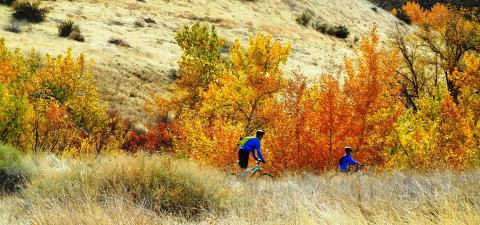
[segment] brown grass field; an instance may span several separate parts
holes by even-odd
[[[480,207],[479,170],[459,172],[443,171],[424,173],[405,171],[366,172],[362,175],[337,175],[332,172],[323,175],[303,174],[291,174],[273,179],[250,179],[240,180],[221,171],[185,160],[177,160],[164,156],[142,154],[131,156],[121,154],[86,157],[82,159],[59,158],[50,155],[41,154],[28,156],[25,161],[33,175],[31,180],[21,193],[13,195],[4,195],[0,200],[0,224],[189,224],[423,224],[480,224]]]

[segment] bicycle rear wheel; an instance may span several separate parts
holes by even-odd
[[[273,174],[269,173],[260,173],[260,177],[264,178],[273,179],[275,178]]]
[[[273,174],[269,173],[259,172],[261,171],[257,171],[251,174],[253,175],[249,176],[252,178],[260,178],[264,179],[262,178],[269,179],[274,179],[274,178]]]

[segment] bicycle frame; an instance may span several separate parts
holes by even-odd
[[[261,162],[257,162],[257,164],[251,168],[247,169],[243,172],[239,174],[239,177],[243,178],[244,177],[248,174],[251,173],[255,174],[257,172],[261,170],[260,163]]]

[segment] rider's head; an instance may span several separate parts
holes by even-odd
[[[256,137],[261,140],[265,134],[266,133],[262,130],[257,130],[256,133]]]
[[[347,146],[345,148],[345,152],[346,154],[350,154],[352,151],[351,147]]]

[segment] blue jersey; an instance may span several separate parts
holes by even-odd
[[[348,171],[349,167],[349,165],[360,166],[360,163],[356,162],[350,155],[351,154],[347,154],[341,158],[339,165],[339,170],[342,171]]]
[[[256,154],[257,154],[259,159],[263,161],[264,161],[264,159],[260,149],[260,140],[256,137],[247,137],[243,139],[240,148],[240,150],[251,152],[253,157],[257,159]]]

